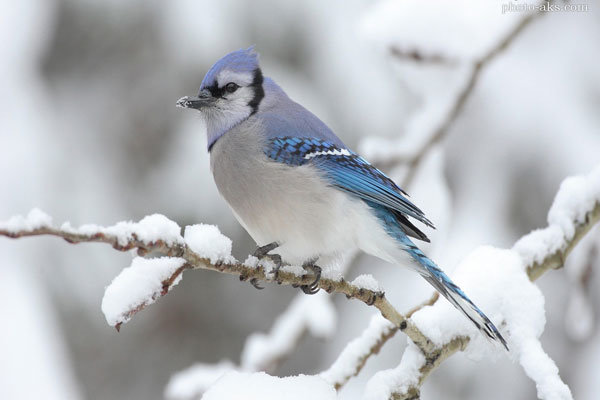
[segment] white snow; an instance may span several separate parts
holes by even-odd
[[[337,382],[344,382],[356,373],[356,368],[371,351],[381,337],[387,334],[395,328],[394,324],[377,313],[372,318],[368,327],[364,330],[360,336],[349,342],[330,368],[319,375],[328,382],[333,385]]]
[[[278,360],[295,349],[297,342],[307,330],[314,336],[320,338],[329,338],[334,333],[337,321],[336,311],[327,294],[322,291],[312,296],[298,295],[294,299],[286,311],[277,318],[269,334],[255,333],[247,338],[241,357],[241,366],[243,370],[255,371],[268,369],[274,361]]]
[[[229,372],[222,377],[206,392],[202,398],[204,400],[297,400],[335,400],[337,396],[335,389],[320,377],[303,375],[286,377],[275,377],[262,372],[251,373]]]
[[[289,265],[285,265],[280,268],[280,271],[287,272],[292,274],[298,277],[301,277],[307,274],[307,271],[301,266]]]
[[[166,257],[148,259],[136,256],[132,261],[131,265],[123,270],[106,288],[101,307],[108,324],[112,326],[130,321],[131,311],[153,303],[160,297],[163,290],[163,281],[170,277],[176,270],[185,264],[184,258]],[[168,289],[179,283],[182,275],[180,274]]]
[[[249,255],[244,262],[243,265],[250,268],[254,269],[258,267],[259,266],[259,262],[260,260],[256,257],[252,255]]]
[[[586,176],[576,176],[565,179],[562,183],[548,214],[548,227],[534,231],[518,240],[513,248],[522,258],[524,263],[529,266],[542,261],[546,256],[564,248],[566,242],[572,238],[575,232],[576,225],[584,221],[586,213],[590,211],[596,203],[600,203],[600,165],[598,165]]]
[[[479,58],[486,52],[523,17],[525,13],[512,13],[502,14],[500,2],[495,1],[463,0],[448,1],[444,0],[431,0],[425,3],[418,0],[406,0],[402,1],[388,0],[375,5],[362,21],[360,28],[362,35],[379,47],[387,49],[392,45],[404,52],[417,51],[425,56],[442,56],[450,60]]]
[[[543,331],[545,323],[544,297],[538,287],[530,281],[519,254],[512,250],[504,250],[486,246],[482,246],[471,253],[462,261],[453,274],[453,279],[488,316],[502,332],[511,350],[509,355],[521,364],[528,376],[535,381],[540,399],[572,399],[570,391],[560,378],[555,364],[542,349],[539,338]],[[419,329],[437,345],[442,345],[457,336],[469,335],[471,339],[465,353],[471,359],[493,358],[505,353],[499,345],[492,346],[470,321],[455,309],[445,299],[441,299],[432,306],[421,309],[412,316],[412,320]],[[422,364],[423,360],[410,354],[414,351],[411,345],[398,368],[376,374],[367,387],[367,399],[384,398],[382,392],[393,390],[402,392],[406,390],[407,385],[414,382],[414,373]]]
[[[532,283],[526,273],[526,269],[518,253],[512,250],[504,250],[486,246],[482,246],[471,253],[460,264],[453,275],[453,279],[496,325],[507,340],[511,350],[510,355],[521,364],[527,375],[535,381],[538,389],[538,396],[543,399],[571,399],[568,387],[561,380],[554,362],[543,352],[539,339],[545,324],[544,298],[538,287]],[[417,327],[436,344],[441,345],[460,335],[470,335],[471,341],[465,352],[471,359],[492,358],[504,353],[500,346],[491,346],[469,321],[457,311],[444,299],[440,299],[435,305],[423,309],[415,313],[412,318]]]
[[[393,392],[406,393],[409,387],[417,384],[419,379],[419,368],[425,364],[425,358],[423,354],[414,343],[408,340],[408,344],[404,352],[400,365],[394,369],[385,370],[378,372],[368,381],[363,397],[364,400],[386,400],[390,398]]]
[[[52,227],[52,218],[38,208],[33,208],[25,217],[18,215],[10,217],[8,221],[0,222],[0,230],[5,230],[11,233],[16,233],[20,231],[31,231],[41,228]]]
[[[177,224],[161,214],[154,214],[145,217],[137,223],[126,221],[117,223],[117,224],[103,229],[102,232],[106,234],[114,235],[118,237],[119,244],[123,245],[133,238],[133,234],[140,240],[146,243],[155,242],[159,240],[164,241],[168,246],[177,243],[184,243],[180,234],[180,228]]]
[[[209,364],[197,363],[182,371],[175,373],[170,379],[168,384],[165,389],[165,398],[173,400],[182,400],[198,398],[202,394],[224,374],[236,369],[235,365],[230,360],[224,360],[214,365]]]
[[[379,283],[372,275],[368,274],[363,274],[356,277],[351,283],[351,284],[360,288],[376,292],[383,292],[383,287]]]
[[[186,226],[184,235],[185,241],[189,248],[203,258],[208,258],[213,264],[219,261],[228,263],[236,261],[231,255],[232,245],[232,241],[227,237],[222,234],[217,226],[204,224],[198,224],[196,225]]]
[[[180,233],[181,229],[177,223],[160,214],[154,214],[146,216],[138,222],[124,221],[119,222],[114,225],[106,227],[93,224],[85,224],[78,227],[73,227],[68,221],[62,224],[60,229],[70,233],[87,235],[102,234],[116,236],[119,244],[124,245],[135,237],[139,240],[145,243],[152,243],[160,240],[170,246],[174,244],[183,244],[183,239]]]

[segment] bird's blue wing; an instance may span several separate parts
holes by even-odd
[[[337,146],[321,139],[306,137],[276,137],[269,140],[264,153],[272,160],[294,166],[310,163],[323,171],[332,184],[339,189],[356,196],[368,202],[377,204],[414,218],[431,227],[434,225],[425,217],[423,212],[407,199],[405,192],[383,173],[354,152]]]

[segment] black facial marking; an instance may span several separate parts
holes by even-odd
[[[219,89],[218,84],[216,81],[210,86],[206,87],[206,89],[210,91],[211,95],[216,98],[218,98],[223,97],[224,89],[225,88],[220,88]]]
[[[259,105],[265,95],[264,90],[262,85],[263,83],[263,76],[259,67],[254,70],[254,78],[252,83],[250,86],[254,88],[254,96],[248,104],[252,109],[251,115],[255,114],[258,110]]]

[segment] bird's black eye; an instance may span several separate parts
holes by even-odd
[[[228,93],[232,93],[236,91],[239,87],[236,83],[231,82],[226,84],[225,89]]]

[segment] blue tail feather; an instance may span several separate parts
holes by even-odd
[[[416,262],[424,268],[418,271],[432,286],[467,317],[468,317],[475,326],[490,339],[498,341],[508,350],[507,343],[496,327],[489,319],[466,295],[436,264],[422,253],[417,247],[413,245],[406,250]]]
[[[379,206],[370,204],[378,217],[382,222],[387,232],[399,242],[407,253],[411,256],[419,267],[417,270],[433,287],[468,318],[469,318],[476,327],[490,339],[498,341],[508,350],[507,343],[496,327],[489,319],[445,273],[413,243],[402,229],[402,225],[398,222],[394,223],[394,216],[391,211]]]

